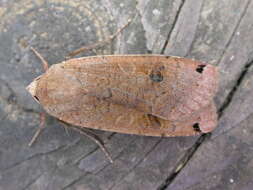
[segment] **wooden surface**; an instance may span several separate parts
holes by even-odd
[[[8,190],[65,189],[71,190],[94,189],[160,189],[174,190],[225,189],[236,189],[249,190],[253,189],[253,153],[252,149],[253,143],[253,94],[253,2],[249,0],[156,0],[94,0],[55,0],[47,1],[39,0],[35,1],[31,0],[0,0],[0,162],[0,189]],[[149,54],[154,53],[187,57],[210,63],[219,67],[220,73],[220,88],[215,100],[220,113],[219,126],[212,134],[193,137],[161,138],[137,136],[95,131],[105,142],[116,163],[110,164],[101,151],[92,141],[69,129],[68,134],[53,117],[47,116],[47,127],[34,146],[30,148],[27,145],[39,124],[39,113],[42,109],[25,90],[25,86],[42,72],[41,63],[29,49],[32,45],[52,64],[62,61],[67,53],[84,45],[90,44],[106,38],[126,22],[128,18],[134,18],[133,22],[113,43],[93,52],[87,52],[79,56],[99,54],[125,54],[140,53]]]

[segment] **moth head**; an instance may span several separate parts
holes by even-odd
[[[26,90],[32,95],[35,100],[39,103],[39,100],[37,96],[36,95],[36,90],[38,82],[41,76],[40,76],[36,78],[26,87]]]

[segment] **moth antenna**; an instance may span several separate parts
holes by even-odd
[[[112,164],[113,162],[113,160],[110,154],[104,145],[103,141],[94,133],[90,131],[84,131],[81,129],[77,128],[73,126],[68,125],[62,121],[59,122],[65,127],[70,127],[74,130],[79,132],[81,134],[89,138],[97,144],[104,153],[105,155]]]
[[[41,61],[43,64],[43,68],[45,72],[47,71],[49,67],[48,63],[39,52],[32,47],[31,48],[31,49],[34,53]]]
[[[45,113],[40,113],[40,124],[38,129],[35,133],[28,145],[28,146],[32,146],[41,133],[42,131],[45,127],[45,120],[46,116],[45,118]]]
[[[128,19],[126,24],[125,24],[120,28],[113,34],[111,35],[106,39],[102,41],[96,42],[96,43],[85,46],[71,52],[69,54],[67,58],[72,57],[81,53],[82,52],[83,52],[94,49],[101,47],[102,47],[110,42],[120,34],[132,21],[132,19]]]

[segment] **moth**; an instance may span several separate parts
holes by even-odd
[[[89,128],[122,133],[152,136],[187,136],[210,132],[217,126],[217,117],[216,110],[213,99],[217,90],[218,82],[218,72],[216,67],[211,65],[189,59],[170,56],[154,55],[104,55],[71,59],[51,66],[45,73],[35,79],[27,88],[33,97],[40,103],[47,113],[67,123],[81,127]]]
[[[64,124],[71,124],[75,126],[74,129],[87,136],[96,142],[104,152],[111,162],[113,161],[100,139],[90,132],[83,132],[85,128],[97,129],[114,132],[150,136],[158,136],[162,137],[177,136],[188,136],[211,132],[217,125],[217,117],[216,108],[213,99],[217,91],[218,85],[218,69],[214,66],[186,58],[160,55],[111,55],[97,56],[69,59],[57,64],[52,65],[50,68],[45,60],[35,49],[31,48],[43,63],[45,72],[30,83],[26,88],[33,97],[45,110],[50,115],[54,116]],[[106,40],[92,45],[81,48],[71,53],[70,56],[75,55],[87,50],[102,46],[115,38],[131,21],[130,18],[127,23],[113,35]],[[45,119],[42,119],[40,127],[35,134],[29,145],[33,143],[40,133],[44,124]]]

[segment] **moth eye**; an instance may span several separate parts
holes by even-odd
[[[202,73],[204,69],[204,67],[207,65],[198,65],[198,68],[197,66],[196,70],[198,73]]]
[[[197,132],[201,132],[199,125],[199,123],[195,123],[192,127],[193,127],[193,129]]]
[[[33,97],[38,101],[39,101],[39,98],[36,96]]]

